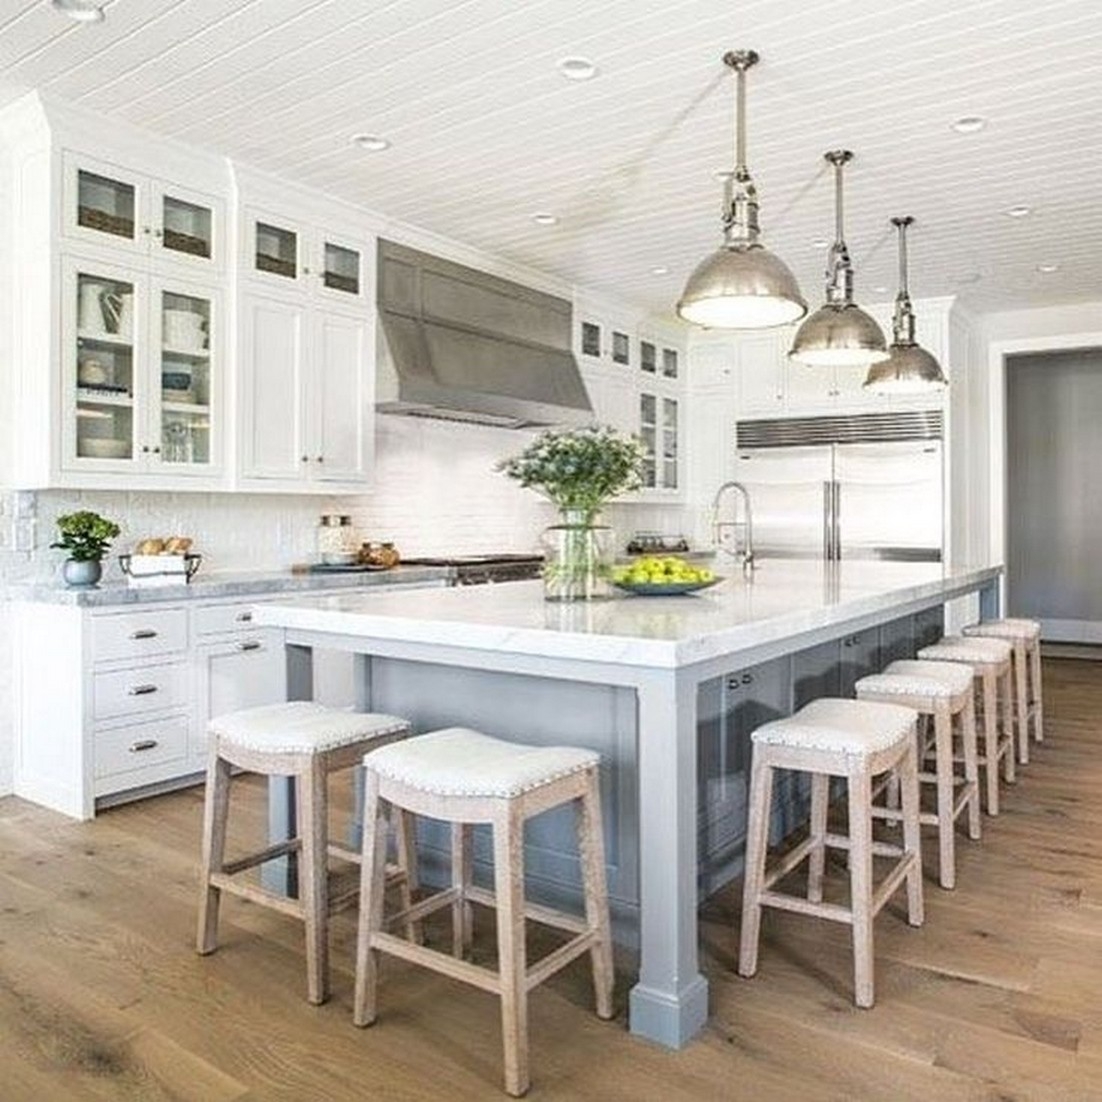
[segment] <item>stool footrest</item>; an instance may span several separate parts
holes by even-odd
[[[461,893],[458,888],[453,887],[439,891],[419,901],[408,908],[391,914],[387,914],[385,918],[386,925],[395,926],[401,923],[419,921],[456,902],[461,898]]]
[[[370,935],[371,948],[382,950],[390,954],[465,982],[493,994],[501,994],[500,978],[496,972],[388,933],[376,931]]]
[[[588,927],[584,919],[568,913],[526,901],[524,907],[525,917],[541,924],[575,933],[587,932]],[[493,892],[476,886],[468,886],[465,891],[465,896],[471,902],[496,909],[496,899]]]
[[[896,866],[884,879],[874,892],[871,907],[873,915],[876,915],[901,884],[918,860],[917,854],[904,854]]]
[[[853,917],[850,908],[838,904],[810,901],[804,898],[767,890],[760,894],[758,900],[760,905],[811,916],[820,917],[852,926]]]
[[[220,871],[226,875],[233,875],[267,861],[299,851],[301,847],[301,839],[293,838],[270,846],[260,851],[224,863]]]
[[[222,872],[215,872],[210,875],[209,881],[211,886],[253,902],[276,910],[280,912],[299,919],[303,917],[303,907],[300,901],[272,893],[260,887],[235,880],[229,874]]]
[[[549,953],[527,969],[525,980],[526,988],[530,990],[557,972],[580,956],[590,951],[597,942],[597,931],[589,930],[576,936],[557,949]]]

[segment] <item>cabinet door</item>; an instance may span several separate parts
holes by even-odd
[[[661,419],[659,436],[660,468],[657,473],[660,487],[665,490],[676,491],[680,485],[680,403],[678,399],[664,396],[660,399]]]
[[[220,455],[222,373],[220,300],[203,286],[155,278],[151,282],[152,311],[150,337],[152,377],[147,388],[151,395],[149,440],[153,441],[154,462],[159,469],[177,474],[209,475],[218,470]]]
[[[154,181],[151,190],[154,258],[188,265],[198,270],[221,269],[225,262],[225,216],[223,203],[216,198],[162,181]]]
[[[283,649],[266,632],[250,632],[232,640],[198,645],[195,649],[195,706],[189,757],[196,769],[204,765],[207,725],[212,717],[245,708],[282,702],[286,697],[285,660]]]
[[[239,315],[241,330],[241,355],[239,391],[241,475],[246,478],[278,479],[302,482],[311,466],[304,439],[305,416],[304,403],[306,336],[306,309],[292,302],[251,294],[242,295]]]
[[[144,347],[147,285],[129,270],[82,260],[64,261],[61,280],[62,462],[64,467],[109,472],[132,472],[139,466],[145,428],[141,412],[148,397],[143,391],[147,382],[139,366],[147,359]]]
[[[642,490],[652,490],[658,487],[658,468],[659,398],[656,394],[643,392],[639,394],[638,415],[639,435],[642,442],[644,455],[642,469]]]
[[[135,254],[148,252],[151,229],[148,221],[149,185],[145,178],[114,165],[67,152],[63,161],[63,233],[69,238],[102,247],[126,251]]]
[[[249,277],[282,291],[302,290],[309,265],[306,258],[306,240],[303,226],[293,220],[255,209],[247,209],[244,216],[245,234],[242,270]]]
[[[313,347],[309,376],[312,431],[308,447],[308,478],[324,481],[365,482],[370,478],[373,444],[373,418],[372,325],[362,317],[319,311],[315,316]]]
[[[365,252],[362,243],[323,231],[317,238],[317,254],[310,266],[311,282],[321,296],[348,307],[366,301],[368,284],[365,268]]]
[[[804,410],[820,411],[831,406],[836,398],[835,368],[827,366],[816,366],[805,364],[795,360],[789,360],[787,364],[786,382],[787,404],[788,412],[798,414]],[[863,373],[868,368],[861,368]]]
[[[778,415],[783,411],[786,335],[769,334],[742,338],[738,342],[738,365],[741,412],[746,415]]]

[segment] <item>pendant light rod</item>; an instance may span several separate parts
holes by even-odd
[[[746,71],[759,62],[759,56],[754,50],[739,50],[726,52],[723,57],[723,63],[736,72],[735,119],[735,174],[746,174],[746,75]]]
[[[723,57],[723,61],[735,74],[735,117],[734,170],[725,182],[723,219],[726,245],[731,246],[751,247],[759,242],[760,234],[757,191],[748,171],[746,153],[746,71],[758,62],[760,56],[752,50],[728,51]]]
[[[915,344],[915,320],[908,287],[908,263],[906,237],[907,229],[915,222],[911,215],[891,218],[892,224],[896,227],[898,236],[899,287],[895,301],[893,320],[893,344],[910,346]]]
[[[835,240],[831,250],[827,274],[826,301],[839,307],[853,303],[853,268],[844,237],[844,189],[843,174],[844,166],[854,159],[850,150],[836,150],[825,153],[824,159],[834,167],[835,187]]]

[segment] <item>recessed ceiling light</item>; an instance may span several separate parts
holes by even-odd
[[[538,212],[532,215],[532,220],[537,224],[543,226],[551,226],[557,224],[560,219],[555,215],[548,212]]]
[[[599,70],[595,63],[585,57],[577,56],[570,56],[560,59],[557,63],[557,67],[562,76],[571,81],[586,81],[594,78],[599,74]]]
[[[812,247],[817,248],[826,248],[829,244],[828,238],[816,237],[811,242]]]
[[[1054,263],[1042,263],[1037,265],[1036,271],[1042,274],[1052,274],[1059,270],[1059,265]]]
[[[1015,218],[1020,218],[1025,217],[1032,213],[1032,207],[1022,204],[1017,204],[1006,209],[1004,212],[1008,217]]]
[[[973,115],[967,115],[958,118],[951,123],[951,129],[958,133],[965,134],[972,134],[983,130],[987,124],[987,120],[981,116]]]
[[[54,9],[79,22],[99,22],[104,20],[105,14],[101,3],[96,0],[50,0]]]
[[[354,136],[351,140],[354,145],[363,150],[373,152],[380,152],[389,148],[391,144],[389,140],[376,135],[366,134],[359,134]]]
[[[658,276],[669,274],[669,268],[665,266],[656,266],[651,269],[651,274]]]

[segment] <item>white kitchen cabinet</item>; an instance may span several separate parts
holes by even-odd
[[[62,233],[76,248],[105,249],[122,260],[127,255],[161,265],[189,268],[198,276],[220,271],[225,265],[225,204],[223,198],[97,159],[80,152],[66,151],[63,156],[62,211]]]
[[[740,403],[743,411],[750,416],[775,416],[783,411],[786,397],[785,384],[786,354],[790,339],[788,329],[744,336],[737,341],[736,352],[738,366]]]
[[[354,314],[249,290],[242,295],[239,307],[239,483],[260,488],[322,492],[342,488],[361,489],[370,484],[374,446],[374,321],[371,313]]]

